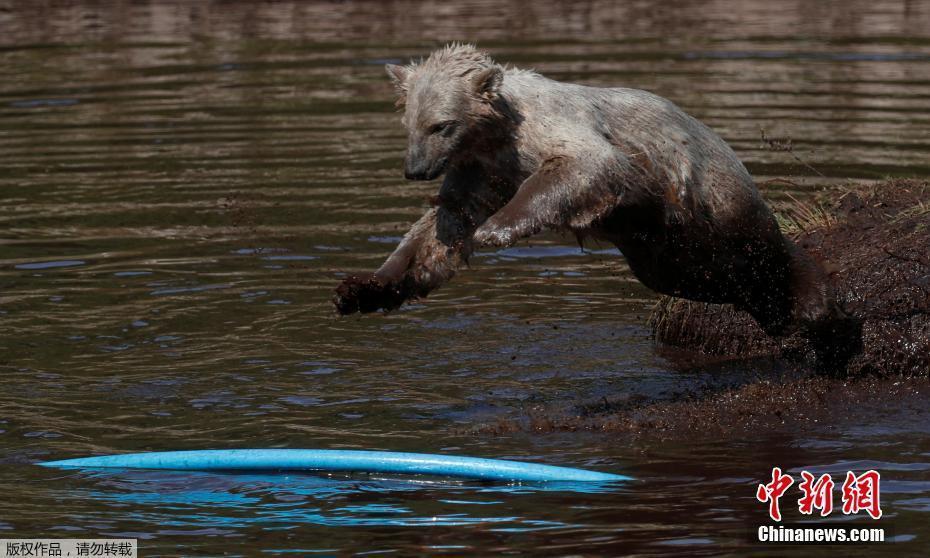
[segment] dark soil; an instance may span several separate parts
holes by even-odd
[[[739,387],[711,390],[705,393],[687,393],[668,401],[627,401],[622,403],[605,401],[593,404],[572,406],[540,405],[524,410],[522,415],[503,417],[495,422],[479,425],[468,431],[474,434],[504,435],[519,432],[547,433],[560,431],[609,433],[620,437],[664,440],[714,438],[779,430],[793,432],[848,420],[869,421],[865,414],[883,410],[885,406],[875,401],[893,400],[897,406],[909,405],[918,408],[926,408],[929,380],[925,378],[898,379],[867,377],[841,380],[831,377],[817,375],[793,380],[758,380]]]

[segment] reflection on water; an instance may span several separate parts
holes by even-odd
[[[446,479],[426,480],[420,477],[398,478],[335,475],[323,476],[308,474],[231,474],[154,471],[96,472],[85,476],[83,484],[91,484],[96,488],[71,490],[60,495],[62,499],[103,501],[118,506],[143,507],[144,521],[153,524],[200,528],[239,527],[253,524],[272,529],[304,524],[327,526],[414,526],[419,525],[454,526],[479,523],[503,523],[512,528],[521,528],[521,517],[488,517],[487,506],[498,508],[508,500],[534,494],[560,492],[586,494],[617,493],[621,487],[603,483],[570,482],[525,484],[457,482]],[[559,520],[530,520],[522,527],[567,526]],[[431,494],[427,501],[420,497],[424,492]]]
[[[328,299],[341,274],[374,269],[421,211],[436,184],[407,183],[400,170],[405,141],[382,65],[421,56],[446,40],[476,40],[499,59],[567,81],[646,88],[672,99],[719,131],[735,148],[773,201],[831,182],[896,175],[929,176],[930,8],[922,2],[541,2],[475,0],[460,2],[188,2],[0,3],[0,368],[0,536],[138,536],[144,552],[172,554],[179,544],[206,554],[292,550],[343,553],[372,550],[493,554],[509,551],[712,554],[746,545],[747,529],[765,519],[753,488],[773,467],[844,470],[850,461],[868,460],[885,473],[885,516],[899,540],[926,550],[930,440],[924,405],[888,402],[805,432],[752,433],[725,439],[619,441],[597,433],[474,435],[466,428],[537,405],[663,399],[715,382],[735,382],[769,372],[755,364],[683,370],[656,352],[644,326],[654,296],[635,281],[614,249],[549,236],[506,250],[479,254],[448,288],[390,315],[336,319]],[[632,474],[639,482],[601,492],[370,479],[153,473],[90,474],[48,471],[29,465],[36,460],[128,451],[254,446],[352,448],[440,452],[530,460]],[[773,150],[761,140],[791,140],[792,152]]]

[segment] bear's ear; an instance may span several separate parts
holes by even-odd
[[[385,69],[392,82],[399,94],[403,96],[407,90],[407,81],[410,72],[408,68],[403,66],[392,64],[386,64]]]
[[[478,72],[472,79],[473,88],[476,96],[486,101],[493,101],[498,95],[503,78],[503,70],[500,66],[495,64]]]

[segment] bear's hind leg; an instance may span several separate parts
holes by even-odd
[[[783,248],[760,264],[759,280],[740,297],[737,307],[749,312],[766,333],[775,337],[783,337],[796,332],[809,341],[820,365],[829,372],[843,372],[850,358],[861,351],[861,321],[847,314],[836,301],[833,288],[826,274],[810,256],[788,239],[783,239]]]
[[[797,325],[802,335],[809,340],[821,365],[833,372],[843,372],[849,360],[862,350],[862,321],[846,313],[837,303],[833,287],[825,272],[809,255],[786,238],[789,253],[790,287],[792,304],[792,319]]]

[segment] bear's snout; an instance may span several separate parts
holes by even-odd
[[[424,169],[409,166],[405,166],[405,178],[409,180],[428,180],[431,178],[427,178],[427,171]]]
[[[445,160],[435,161],[430,161],[424,157],[412,156],[409,152],[405,160],[405,178],[412,180],[431,180],[437,177],[443,172],[445,165]]]

